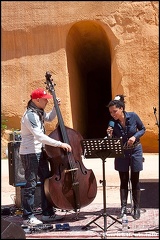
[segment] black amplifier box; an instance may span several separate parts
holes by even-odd
[[[22,165],[21,158],[20,160],[19,152],[20,142],[9,142],[8,145],[8,158],[9,176],[9,184],[16,187],[20,186],[24,186],[26,182],[24,175],[24,169]]]

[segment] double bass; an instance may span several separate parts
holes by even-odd
[[[47,84],[46,88],[51,94],[53,98],[55,108],[57,113],[58,123],[54,131],[49,134],[49,137],[69,144],[72,148],[72,152],[65,151],[61,148],[45,145],[45,149],[47,154],[49,158],[51,172],[51,176],[45,180],[44,187],[45,193],[47,198],[54,207],[64,210],[73,210],[77,212],[81,210],[79,209],[88,205],[93,201],[96,196],[97,192],[97,184],[95,176],[92,170],[85,167],[82,161],[82,150],[80,142],[83,139],[80,133],[71,128],[65,126],[59,106],[57,100],[54,87],[56,85],[51,77],[52,75],[48,72],[45,73],[46,80],[45,84]]]

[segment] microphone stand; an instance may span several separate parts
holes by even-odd
[[[134,233],[147,232],[152,231],[156,231],[157,232],[158,231],[159,233],[159,227],[158,226],[151,229],[135,230]],[[153,107],[154,113],[156,120],[156,124],[158,127],[159,128],[158,120],[156,114],[157,109]]]
[[[158,120],[156,115],[156,111],[157,111],[156,107],[154,108],[153,106],[154,113],[156,120],[156,124],[158,127],[159,129],[159,125]]]

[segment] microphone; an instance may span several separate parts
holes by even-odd
[[[113,130],[115,123],[115,122],[111,120],[111,122],[110,120],[108,126],[112,128]],[[108,137],[111,138],[112,137],[110,133],[108,133]]]

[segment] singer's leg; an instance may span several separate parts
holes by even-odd
[[[121,210],[120,215],[116,218],[122,218],[125,213],[127,213],[127,206],[128,190],[128,186],[129,176],[129,172],[119,172],[120,182],[120,194],[121,206]]]
[[[140,195],[141,193],[139,183],[139,172],[131,172],[131,176],[132,190],[133,199],[134,207],[134,211],[133,218],[136,220],[140,218]]]

